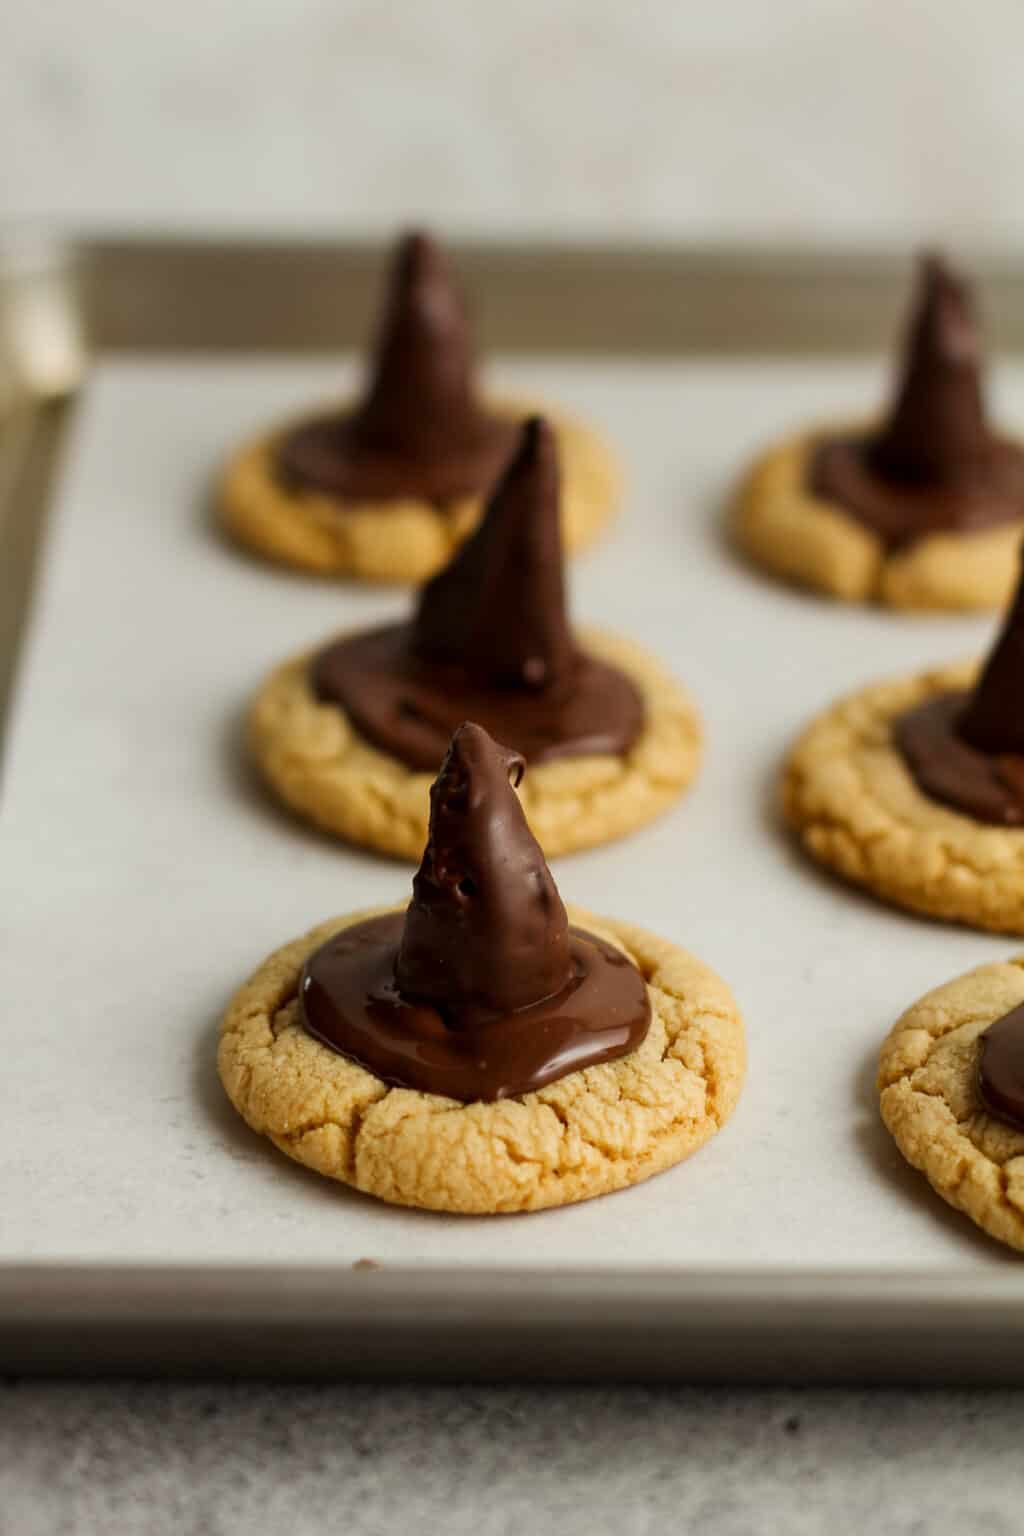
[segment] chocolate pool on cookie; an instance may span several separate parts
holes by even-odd
[[[939,1195],[999,1241],[1024,1251],[1024,955],[1006,963],[986,964],[930,992],[900,1018],[885,1041],[880,1055],[878,1082],[882,1118],[905,1158],[924,1173]]]
[[[558,438],[547,422],[535,417],[517,435],[517,450],[488,504],[482,523],[445,569],[423,587],[410,622],[344,635],[274,671],[257,696],[249,720],[249,742],[264,775],[278,796],[306,818],[343,838],[407,858],[418,858],[426,832],[430,780],[458,723],[471,717],[524,756],[532,770],[523,792],[528,820],[550,855],[609,840],[650,820],[680,794],[697,770],[700,733],[696,715],[684,692],[642,651],[619,638],[592,632],[574,633],[568,623],[561,548]]]
[[[229,464],[220,489],[219,510],[226,529],[247,547],[271,558],[319,572],[398,582],[420,582],[444,564],[478,519],[482,503],[512,455],[526,406],[483,398],[476,384],[470,325],[461,295],[440,248],[425,234],[413,234],[399,244],[369,380],[363,397],[268,433],[242,449]],[[556,412],[550,415],[560,439],[566,484],[563,511],[567,547],[574,549],[587,542],[613,512],[618,496],[618,472],[601,439],[580,423]]]
[[[736,512],[738,538],[755,561],[777,574],[848,600],[876,599],[905,608],[972,608],[1000,606],[1013,588],[1016,548],[1024,531],[1024,446],[993,431],[984,408],[982,344],[969,288],[936,257],[922,261],[918,302],[907,336],[901,381],[887,419],[871,429],[817,431],[783,442],[756,463],[741,491]]]
[[[566,910],[512,785],[525,770],[521,757],[500,746],[477,724],[465,723],[455,733],[432,791],[429,835],[407,910],[353,915],[326,924],[273,955],[235,997],[224,1019],[217,1066],[229,1098],[250,1125],[300,1163],[390,1202],[435,1210],[482,1214],[536,1209],[582,1200],[641,1181],[690,1155],[717,1131],[735,1108],[745,1069],[744,1027],[727,987],[685,951],[625,924]]]
[[[806,850],[816,859],[883,898],[922,913],[996,931],[1024,933],[1024,583],[1022,579],[998,640],[984,666],[958,665],[906,679],[875,684],[832,707],[805,732],[791,752],[783,775],[783,805]]]

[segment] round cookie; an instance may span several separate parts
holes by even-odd
[[[415,771],[377,749],[357,733],[340,707],[319,702],[310,686],[308,653],[283,664],[268,677],[255,698],[248,719],[248,742],[263,775],[283,801],[310,821],[346,840],[394,856],[418,861],[426,838],[431,774]],[[683,688],[643,649],[620,637],[585,628],[577,634],[583,649],[621,669],[639,688],[645,704],[645,723],[640,737],[624,756],[571,757],[533,766],[519,793],[530,825],[546,854],[553,856],[611,840],[646,823],[665,809],[693,779],[699,766],[701,734],[697,711]]]
[[[805,849],[818,861],[884,899],[917,912],[998,932],[1024,933],[1024,829],[983,824],[922,794],[892,740],[891,722],[910,708],[946,691],[971,687],[978,674],[977,664],[961,664],[902,679],[877,683],[838,702],[813,722],[791,750],[781,777],[783,814],[799,834]]]
[[[348,576],[385,583],[417,584],[444,566],[479,520],[484,500],[483,494],[440,506],[421,500],[340,503],[336,498],[316,491],[286,488],[274,471],[277,443],[300,422],[246,443],[227,465],[218,493],[219,516],[226,531],[248,549],[276,561],[325,575]],[[616,460],[599,435],[568,415],[547,413],[557,435],[562,473],[561,517],[565,548],[574,552],[594,539],[618,507],[622,480]],[[533,413],[534,408],[504,402],[491,405],[492,412],[516,421]]]
[[[807,469],[820,440],[843,434],[843,427],[796,435],[779,442],[756,461],[740,489],[734,512],[734,530],[740,546],[758,565],[790,581],[846,601],[873,601],[911,610],[964,610],[997,608],[1006,603],[1015,587],[1024,520],[1004,523],[969,533],[930,533],[901,548],[889,549],[878,534],[840,506],[811,492]]]
[[[223,1021],[217,1068],[229,1099],[250,1126],[295,1160],[320,1173],[395,1204],[471,1215],[534,1210],[583,1200],[634,1184],[688,1157],[718,1131],[734,1110],[743,1081],[746,1055],[743,1023],[729,989],[709,968],[681,949],[638,928],[569,907],[569,920],[622,949],[639,966],[647,984],[653,1019],[644,1043],[631,1055],[568,1075],[524,1097],[470,1104],[388,1085],[355,1062],[330,1050],[305,1032],[298,1018],[297,988],[304,959],[334,933],[373,914],[362,912],[328,922],[273,954],[233,998]]]
[[[979,1038],[992,1023],[1024,1002],[1024,954],[1006,963],[986,964],[928,993],[898,1020],[881,1049],[878,1078],[882,1119],[908,1162],[924,1173],[937,1193],[993,1237],[1017,1250],[1024,1250],[1024,1133],[988,1113],[977,1090]]]

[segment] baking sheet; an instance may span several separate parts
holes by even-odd
[[[876,1048],[897,1013],[925,989],[969,966],[1013,952],[1014,942],[925,923],[878,906],[823,877],[792,850],[773,815],[772,786],[784,746],[809,714],[863,681],[975,652],[992,632],[991,620],[918,618],[832,606],[764,582],[737,562],[720,537],[722,502],[740,464],[763,440],[804,420],[857,413],[885,387],[881,363],[517,361],[495,367],[494,380],[517,394],[544,394],[591,415],[617,443],[630,473],[627,507],[608,540],[572,567],[575,615],[634,634],[673,665],[704,709],[709,748],[699,785],[669,816],[626,841],[555,863],[564,898],[631,919],[695,950],[733,985],[749,1025],[750,1078],[733,1122],[693,1160],[633,1190],[565,1210],[495,1220],[445,1217],[392,1210],[295,1167],[245,1128],[225,1103],[213,1069],[217,1020],[230,993],[273,947],[332,913],[404,896],[412,870],[328,843],[275,809],[252,779],[239,750],[240,712],[267,667],[341,627],[404,613],[407,596],[292,577],[239,556],[211,531],[206,504],[212,470],[237,437],[346,385],[352,365],[338,361],[156,359],[98,364],[79,408],[53,519],[7,749],[0,820],[0,964],[8,1045],[0,1131],[0,1262],[344,1267],[368,1257],[387,1266],[763,1276],[763,1296],[783,1291],[788,1274],[922,1273],[953,1288],[1011,1268],[1014,1261],[944,1206],[903,1163],[879,1123],[873,1085]],[[997,380],[1003,414],[1024,421],[1024,370],[1010,367]]]

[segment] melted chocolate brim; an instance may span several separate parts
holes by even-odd
[[[958,732],[958,724],[971,695],[965,691],[948,691],[929,699],[894,720],[892,728],[893,739],[919,789],[926,795],[981,822],[1010,827],[1024,825],[1024,756],[1007,754],[989,755],[969,745]]]
[[[325,416],[299,425],[281,439],[276,449],[276,470],[285,489],[317,492],[345,501],[387,502],[410,498],[440,505],[489,492],[510,459],[518,437],[518,423],[480,414],[463,440],[446,442],[439,433],[435,450],[413,454],[396,452],[365,442],[356,427],[357,417],[341,415]]]
[[[640,1046],[650,1026],[650,1005],[644,978],[631,960],[602,940],[579,929],[569,930],[574,979],[561,993],[504,1016],[446,1018],[433,1006],[401,996],[393,974],[406,914],[392,913],[343,929],[307,959],[299,982],[300,1020],[308,1033],[325,1045],[360,1064],[386,1083],[467,1102],[521,1097],[573,1072],[627,1055]]]
[[[822,438],[811,453],[807,476],[809,489],[818,498],[836,504],[874,532],[888,547],[898,549],[932,533],[951,532],[967,533],[1024,519],[1024,452],[1014,443],[993,438],[988,454],[965,468],[954,484],[899,482],[882,477],[872,465],[872,439],[866,436]]]
[[[980,1054],[978,1068],[978,1091],[987,1111],[1020,1131],[1024,1131],[1024,1004],[1012,1010],[993,1023],[980,1038]]]
[[[462,667],[424,663],[415,656],[410,645],[411,627],[400,625],[343,637],[318,655],[311,665],[311,684],[318,699],[342,707],[362,737],[416,771],[436,771],[454,731],[464,720],[473,720],[532,764],[559,758],[597,754],[624,755],[639,737],[645,722],[644,702],[638,689],[622,671],[582,652],[577,653],[571,678],[557,689],[487,688],[473,681]]]

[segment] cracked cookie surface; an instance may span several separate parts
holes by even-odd
[[[892,722],[907,710],[944,691],[969,688],[978,676],[976,664],[959,664],[908,678],[878,683],[840,701],[813,722],[793,747],[783,768],[781,790],[783,811],[808,852],[818,861],[884,899],[923,914],[998,932],[1024,934],[1024,829],[983,824],[929,798],[918,787],[892,739]]]
[[[734,528],[739,544],[757,564],[785,579],[849,602],[875,601],[906,609],[972,610],[998,608],[1008,603],[1016,583],[1024,520],[969,533],[932,533],[899,550],[889,550],[880,536],[839,505],[813,494],[808,486],[808,464],[821,437],[839,435],[845,429],[833,427],[784,439],[756,460],[741,487],[734,510]]]
[[[338,704],[319,702],[309,685],[309,654],[290,661],[271,674],[256,695],[248,720],[248,742],[263,775],[283,802],[312,822],[346,840],[394,856],[418,861],[426,840],[431,774],[412,770],[359,736]],[[635,682],[644,697],[645,721],[640,737],[624,756],[597,755],[568,758],[532,766],[519,792],[531,829],[547,855],[553,856],[614,839],[646,823],[669,806],[694,778],[699,764],[701,733],[697,711],[684,690],[643,649],[620,637],[593,630],[578,631],[581,648],[617,666]]]
[[[534,1210],[583,1200],[637,1183],[688,1157],[716,1133],[735,1109],[747,1062],[743,1023],[729,989],[708,967],[682,949],[629,924],[596,917],[570,905],[569,920],[622,949],[638,965],[648,986],[652,1023],[642,1046],[625,1058],[578,1071],[521,1098],[468,1104],[386,1084],[359,1064],[332,1051],[307,1034],[299,1021],[297,991],[304,959],[331,935],[374,914],[363,912],[327,922],[271,955],[234,997],[223,1020],[217,1068],[228,1097],[249,1125],[301,1164],[391,1203],[439,1211],[485,1214]]]
[[[420,584],[445,565],[479,520],[482,497],[466,497],[442,506],[411,498],[380,503],[338,500],[317,491],[284,488],[275,472],[274,459],[280,438],[302,421],[247,442],[229,462],[222,477],[217,500],[219,517],[228,534],[250,550],[273,560],[325,575],[348,576],[381,583]],[[614,456],[597,433],[573,417],[549,412],[548,417],[557,434],[561,473],[561,512],[564,546],[569,553],[580,550],[596,536],[617,509],[621,488],[621,475]],[[506,403],[490,407],[497,413],[517,420],[536,413],[537,406]]]
[[[1005,963],[986,964],[928,993],[898,1020],[881,1048],[878,1076],[881,1116],[907,1161],[925,1174],[934,1189],[951,1205],[962,1211],[995,1239],[1024,1251],[1024,1133],[988,1114],[980,1098],[977,1083],[980,1035],[995,1021],[1024,1002],[1024,955]]]

